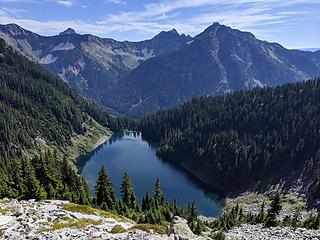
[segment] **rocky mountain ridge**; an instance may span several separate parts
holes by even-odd
[[[236,90],[249,89],[254,87],[273,86],[281,85],[288,82],[296,82],[306,80],[320,75],[320,56],[319,52],[314,53],[295,50],[289,50],[276,43],[270,43],[256,39],[254,35],[248,32],[243,32],[215,23],[176,51],[150,59],[144,62],[132,71],[130,75],[124,78],[116,91],[119,98],[116,102],[123,102],[121,111],[129,115],[140,116],[147,112],[151,112],[175,106],[197,96],[226,94]],[[129,93],[126,89],[132,89]]]
[[[88,34],[84,35],[77,34],[74,29],[68,29],[58,35],[49,37],[41,36],[30,31],[26,30],[15,24],[10,24],[6,25],[0,25],[0,35],[5,41],[31,60],[41,64],[67,82],[85,96],[95,100],[99,103],[111,92],[108,90],[115,86],[121,77],[136,67],[142,62],[150,58],[176,49],[186,42],[190,40],[190,36],[181,35],[175,30],[160,33],[152,39],[139,42],[120,42],[112,39],[102,38]]]
[[[277,43],[271,43],[257,39],[252,33],[237,30],[215,23],[193,38],[179,33],[174,29],[167,32],[161,32],[152,39],[139,42],[118,41],[86,34],[82,35],[76,33],[73,29],[69,29],[56,36],[44,37],[26,30],[14,24],[0,25],[0,36],[30,59],[43,65],[52,72],[58,75],[85,96],[95,100],[100,105],[113,110],[118,113],[138,117],[163,109],[175,106],[197,96],[208,95],[219,95],[242,89],[248,89],[253,87],[274,86],[289,82],[302,81],[320,76],[320,51],[312,52],[286,49]]]

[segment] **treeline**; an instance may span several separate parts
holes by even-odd
[[[191,202],[186,209],[179,208],[175,200],[171,203],[166,201],[160,185],[160,180],[157,179],[153,193],[146,192],[145,196],[143,197],[141,206],[137,201],[133,185],[130,176],[125,172],[123,176],[123,180],[121,184],[120,189],[122,196],[121,200],[116,198],[115,192],[113,184],[108,176],[104,167],[102,166],[97,177],[95,189],[96,196],[93,200],[93,206],[105,210],[112,211],[132,219],[139,223],[163,224],[166,222],[170,222],[173,216],[181,216],[188,220],[188,223],[192,231],[199,235],[204,229],[204,224],[197,218],[198,214],[195,202]]]
[[[88,126],[92,126],[92,119],[103,125],[112,129],[122,128],[125,120],[112,117],[106,111],[102,110],[93,103],[83,98],[61,80],[51,74],[39,65],[33,63],[16,52],[0,38],[0,197],[25,197],[40,198],[46,195],[51,198],[60,198],[61,189],[56,191],[60,193],[56,196],[50,193],[52,189],[47,189],[47,182],[42,181],[45,176],[38,176],[37,161],[31,157],[44,150],[43,146],[47,145],[54,149],[62,150],[73,144],[72,138],[77,135],[86,135]],[[87,202],[87,200],[80,200],[80,194],[82,187],[71,186],[72,184],[81,185],[82,180],[69,171],[67,173],[74,177],[75,183],[69,182],[62,177],[67,172],[60,172],[61,157],[55,156],[50,164],[58,168],[41,173],[47,174],[46,178],[50,180],[53,189],[66,188],[64,195],[68,195],[68,190],[72,196],[71,199],[77,202]],[[29,180],[18,179],[25,176],[23,172],[26,166],[33,175]],[[35,184],[35,189],[30,190],[28,184],[32,180]],[[87,199],[86,192],[82,197]],[[42,155],[41,159],[46,157]]]
[[[7,169],[10,174],[4,174],[0,175],[1,182],[0,187],[0,198],[7,197],[22,199],[34,199],[38,200],[45,199],[57,199],[68,200],[76,203],[88,205],[92,204],[92,197],[88,189],[88,187],[84,179],[77,175],[69,160],[67,159],[60,159],[55,152],[47,151],[39,154],[31,159],[23,158],[16,159],[9,164],[9,169]]]
[[[212,239],[224,239],[224,233],[233,228],[241,226],[243,224],[249,224],[251,225],[262,224],[265,228],[279,226],[294,228],[319,229],[320,227],[320,213],[314,214],[309,215],[306,219],[300,220],[298,214],[288,215],[280,217],[280,212],[282,209],[281,195],[277,192],[271,199],[272,201],[267,211],[264,201],[261,205],[260,211],[256,214],[250,213],[243,213],[243,209],[237,205],[230,210],[231,211],[225,213],[221,216],[213,221],[205,224],[212,229]]]
[[[313,199],[320,199],[320,180],[320,157],[320,83],[317,79],[288,85],[274,88],[268,87],[237,92],[225,96],[211,97],[206,96],[195,99],[174,109],[162,111],[147,117],[136,123],[135,128],[141,131],[144,137],[161,142],[157,152],[163,159],[171,161],[183,167],[205,182],[225,192],[238,192],[250,189],[264,189],[271,184],[278,184],[282,178],[286,188],[301,176],[304,188],[313,181],[312,187],[309,192]]]

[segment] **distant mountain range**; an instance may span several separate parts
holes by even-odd
[[[304,51],[308,51],[315,52],[320,50],[320,48],[302,48],[298,50]]]
[[[204,95],[217,95],[231,92],[235,90],[248,88],[279,85],[288,82],[295,82],[320,76],[320,52],[308,52],[296,50],[289,50],[276,43],[270,43],[256,39],[253,34],[234,29],[215,23],[193,38],[179,33],[175,30],[160,33],[150,40],[138,42],[121,42],[111,39],[100,38],[92,35],[79,35],[72,29],[68,29],[56,36],[44,37],[26,30],[14,24],[0,25],[0,36],[30,59],[42,64],[52,72],[58,75],[85,96],[95,100],[99,104],[118,113],[133,116],[139,116],[176,105],[197,96]]]

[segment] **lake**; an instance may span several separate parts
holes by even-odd
[[[179,168],[176,167],[170,163],[162,160],[156,155],[155,144],[146,141],[142,139],[141,134],[130,132],[125,133],[116,133],[105,143],[96,149],[92,154],[80,158],[77,162],[77,166],[81,175],[86,179],[93,194],[95,182],[99,170],[103,164],[108,174],[113,183],[118,197],[121,196],[119,188],[122,181],[123,172],[127,171],[131,178],[134,186],[137,197],[141,203],[142,198],[147,190],[152,194],[157,177],[160,178],[161,188],[165,195],[166,200],[171,201],[176,199],[179,207],[186,207],[190,201],[195,200],[199,213],[208,216],[217,216],[222,213],[223,205],[223,200],[214,192],[195,180],[195,179]]]

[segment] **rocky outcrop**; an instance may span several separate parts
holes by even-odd
[[[203,240],[204,238],[194,235],[188,226],[185,219],[175,216],[167,230],[167,234],[162,235],[157,233],[151,229],[147,232],[140,230],[137,224],[131,220],[114,214],[84,206],[68,203],[70,201],[48,200],[37,202],[35,200],[23,201],[4,199],[0,201],[0,238],[11,240],[30,239],[45,240],[50,239],[54,240],[59,239],[115,239],[119,240],[126,239],[144,239],[163,240],[167,239],[180,240],[196,239]]]
[[[126,239],[155,239],[153,240],[167,239],[168,235],[161,235],[154,233],[148,233],[134,228],[136,223],[128,219],[118,216],[110,217],[97,214],[87,214],[82,212],[78,212],[65,210],[65,206],[69,205],[69,201],[54,201],[48,200],[40,202],[35,202],[34,200],[26,201],[8,200],[0,200],[0,237],[10,240],[33,239],[55,239],[115,239],[119,240]],[[114,229],[119,228],[126,230],[123,232],[115,233]]]
[[[170,237],[170,239],[184,240],[189,239],[196,239],[197,236],[192,232],[187,223],[187,220],[184,219],[178,216],[175,216],[172,220],[169,227],[167,231],[167,233]]]
[[[241,227],[235,228],[229,231],[226,235],[226,240],[315,240],[320,239],[320,230],[310,230],[299,228],[295,229],[284,227],[279,227],[265,228],[261,225],[242,225]]]

